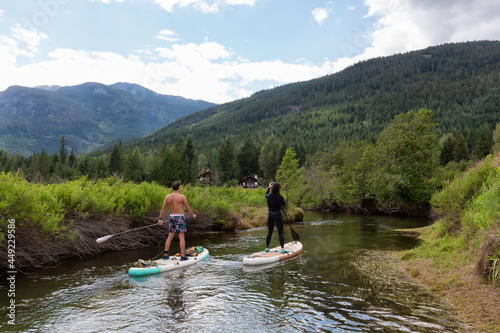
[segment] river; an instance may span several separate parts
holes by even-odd
[[[306,211],[305,221],[292,226],[300,236],[305,250],[297,257],[270,267],[248,269],[241,260],[253,252],[263,250],[266,228],[211,234],[204,238],[189,240],[187,245],[202,245],[210,251],[208,259],[196,265],[171,272],[142,277],[129,277],[126,271],[137,258],[148,259],[155,257],[162,249],[158,247],[109,253],[81,259],[73,259],[57,267],[37,270],[26,275],[17,272],[15,283],[15,297],[8,298],[7,276],[2,275],[0,313],[2,317],[0,331],[17,332],[298,332],[459,332],[458,323],[448,317],[451,307],[415,286],[399,285],[396,281],[382,288],[374,286],[350,263],[362,250],[397,250],[413,248],[419,243],[416,238],[398,233],[392,229],[420,227],[430,223],[424,219],[328,214]],[[8,325],[8,301],[15,299],[15,325]],[[285,227],[285,241],[291,241],[289,226]],[[276,232],[270,246],[278,246]],[[178,241],[174,240],[172,250],[178,250]]]

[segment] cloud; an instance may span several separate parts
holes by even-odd
[[[254,6],[257,0],[214,0],[210,1],[200,0],[154,0],[160,7],[169,12],[173,12],[173,8],[176,6],[183,7],[191,6],[195,9],[200,11],[204,13],[215,13],[219,12],[221,5],[233,6],[244,5],[250,6]]]
[[[167,41],[174,42],[178,41],[178,38],[174,37],[171,37],[176,35],[176,33],[170,30],[166,29],[160,31],[156,38],[159,39]]]
[[[494,40],[500,40],[500,3],[487,0],[456,0],[451,3],[432,0],[412,0],[408,1],[396,0],[363,0],[368,9],[366,17],[375,19],[375,24],[357,32],[351,41],[340,45],[341,49],[345,55],[335,61],[335,68],[344,68],[360,61],[376,57],[385,56],[416,50],[439,44],[487,39]]]
[[[319,7],[312,10],[311,13],[313,16],[315,21],[321,26],[328,17],[330,12],[334,11],[334,5],[333,1],[331,1],[326,4],[325,8],[323,8]]]

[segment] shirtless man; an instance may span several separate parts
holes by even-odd
[[[185,196],[179,193],[180,182],[176,181],[172,183],[173,193],[167,195],[162,206],[158,222],[159,226],[163,225],[163,216],[167,207],[170,209],[169,232],[165,245],[163,259],[166,260],[170,257],[168,253],[171,242],[176,232],[179,236],[181,255],[181,260],[188,260],[185,256],[185,239],[184,234],[186,231],[186,219],[184,215],[184,206],[187,212],[195,218],[197,217],[192,211]]]

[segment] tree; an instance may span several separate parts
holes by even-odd
[[[487,126],[482,126],[480,130],[479,135],[474,148],[474,155],[479,159],[481,159],[490,154],[492,147],[492,134],[489,127]]]
[[[232,179],[236,178],[238,171],[238,167],[236,159],[236,155],[233,143],[227,138],[224,143],[220,145],[218,156],[219,175],[221,183],[225,183]]]
[[[303,179],[302,169],[300,169],[298,159],[295,158],[296,154],[292,148],[288,148],[286,151],[280,166],[277,171],[276,178],[281,184],[286,198],[295,204],[300,192],[301,187],[302,189],[304,177]]]
[[[193,143],[191,137],[189,137],[185,146],[183,154],[183,158],[185,167],[185,174],[181,182],[185,183],[189,183],[194,182],[197,175],[195,175],[195,167],[196,169],[195,158],[196,158]]]
[[[66,145],[66,141],[64,136],[62,136],[61,140],[57,143],[60,143],[61,144],[59,152],[60,159],[60,163],[65,166],[67,158]]]
[[[98,158],[97,163],[95,169],[95,174],[96,178],[106,178],[107,176],[107,168],[105,163],[103,157],[99,157],[101,158]]]
[[[468,146],[466,141],[462,133],[458,133],[455,137],[455,138],[454,161],[459,162],[463,160],[468,160],[470,159],[470,155]]]
[[[431,178],[437,166],[439,147],[437,137],[434,131],[436,125],[433,121],[433,112],[427,109],[420,109],[417,114],[413,111],[396,116],[386,128],[380,134],[375,147],[375,155],[374,168],[370,177],[371,192],[379,203],[379,208],[389,212],[399,211],[404,206],[415,204],[424,204],[428,203],[433,192],[432,184],[427,179]]]
[[[454,135],[450,133],[445,136],[445,137],[443,141],[443,147],[440,154],[440,164],[444,166],[450,162],[454,160],[454,156],[455,140]]]
[[[76,157],[74,153],[74,149],[72,147],[70,153],[68,160],[68,165],[70,168],[74,168],[76,165]]]
[[[280,164],[280,151],[282,145],[274,134],[267,139],[261,149],[259,157],[259,163],[260,169],[264,172],[264,176],[266,180],[270,180],[275,178],[277,170]]]
[[[121,139],[118,144],[114,146],[110,156],[108,167],[110,174],[114,174],[119,175],[122,173],[122,144]]]
[[[126,157],[125,161],[124,170],[124,179],[128,181],[132,181],[138,183],[144,181],[144,168],[142,162],[142,156],[139,148],[135,147]]]
[[[259,168],[259,152],[253,140],[250,135],[247,135],[238,153],[237,158],[238,163],[240,171],[240,177],[242,178],[247,176],[254,175],[258,174]]]
[[[152,170],[151,177],[153,181],[155,181],[164,186],[169,186],[175,181],[180,181],[184,174],[184,169],[183,160],[181,156],[177,152],[175,148],[171,149],[166,149],[163,156],[162,163]]]
[[[493,139],[494,145],[492,149],[493,151],[493,153],[499,152],[500,150],[500,123],[497,123],[496,127],[493,133]]]

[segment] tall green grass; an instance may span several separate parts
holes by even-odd
[[[73,212],[84,214],[97,214],[119,216],[127,216],[133,219],[142,219],[149,213],[153,211],[160,212],[164,197],[173,191],[155,183],[146,183],[137,184],[130,182],[125,182],[117,178],[109,178],[92,181],[85,177],[64,183],[47,185],[29,183],[20,177],[9,173],[0,173],[0,245],[4,238],[7,228],[8,220],[14,219],[17,226],[25,225],[40,228],[43,232],[61,236],[67,228],[68,221],[64,217]],[[264,189],[252,189],[213,187],[200,187],[187,185],[181,187],[181,193],[185,194],[191,207],[196,214],[201,214],[213,221],[227,221],[232,219],[236,216],[249,216],[253,218],[258,215],[257,211],[265,206]]]
[[[488,157],[450,182],[442,191],[434,195],[431,200],[432,208],[440,217],[423,236],[425,241],[421,246],[405,252],[402,258],[408,258],[413,256],[420,257],[433,258],[435,265],[445,267],[456,267],[470,262],[491,261],[490,280],[498,280],[499,272],[500,244],[498,240],[492,243],[491,239],[500,239],[500,153]]]

